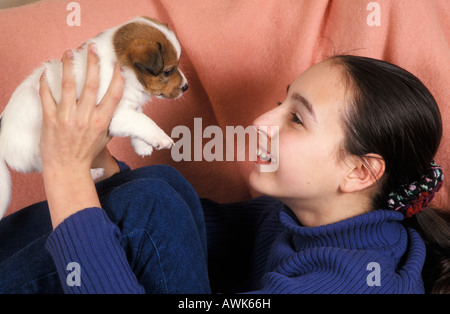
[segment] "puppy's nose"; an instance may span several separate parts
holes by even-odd
[[[183,93],[184,92],[188,89],[188,84],[184,84],[186,85],[183,85],[181,89]]]

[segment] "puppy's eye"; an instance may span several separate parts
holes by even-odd
[[[170,77],[174,72],[174,68],[172,68],[170,69],[163,72],[163,73],[166,77]]]

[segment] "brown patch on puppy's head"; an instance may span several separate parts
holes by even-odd
[[[114,37],[114,48],[121,66],[131,68],[139,81],[150,94],[165,98],[178,98],[187,88],[187,83],[185,78],[179,68],[179,53],[170,40],[176,40],[175,36],[169,38],[160,30],[145,22],[133,22],[125,25],[118,29]],[[161,27],[166,27],[149,19],[150,24],[152,22]]]

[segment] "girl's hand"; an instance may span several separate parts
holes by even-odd
[[[62,59],[63,64],[62,95],[60,104],[55,103],[45,79],[44,74],[41,78],[41,86],[40,91],[43,113],[43,121],[41,139],[41,153],[43,168],[52,168],[79,171],[89,171],[93,161],[103,150],[110,139],[108,132],[109,125],[115,110],[122,96],[123,84],[123,79],[120,73],[120,69],[116,67],[109,89],[98,107],[96,103],[99,84],[99,74],[98,57],[94,52],[91,44],[88,49],[87,69],[86,82],[79,101],[76,97],[76,85],[72,70],[72,52],[66,52]]]
[[[72,62],[73,54],[69,51],[65,53],[62,59],[63,66],[62,89],[62,95],[60,104],[56,104],[43,74],[40,81],[40,93],[42,105],[43,115],[40,149],[42,161],[44,184],[49,204],[54,228],[65,218],[79,210],[89,207],[100,207],[94,184],[90,174],[90,170],[94,161],[102,160],[106,161],[113,159],[107,150],[106,145],[110,139],[108,132],[108,127],[122,95],[124,81],[120,73],[120,68],[116,66],[109,88],[100,104],[96,104],[99,85],[99,73],[98,58],[91,43],[88,48],[87,69],[86,81],[80,99],[76,100],[76,84],[72,69]],[[106,166],[107,172],[110,168]]]

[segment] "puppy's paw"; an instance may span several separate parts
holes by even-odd
[[[91,170],[91,175],[93,180],[96,181],[102,178],[104,174],[105,170],[104,168],[94,168],[92,169]]]
[[[164,149],[170,149],[174,144],[173,139],[168,136],[164,133],[165,134],[161,134],[157,139],[155,147],[157,150]]]
[[[142,157],[151,155],[153,151],[153,147],[145,142],[137,138],[131,138],[131,143],[136,153],[137,154]]]

